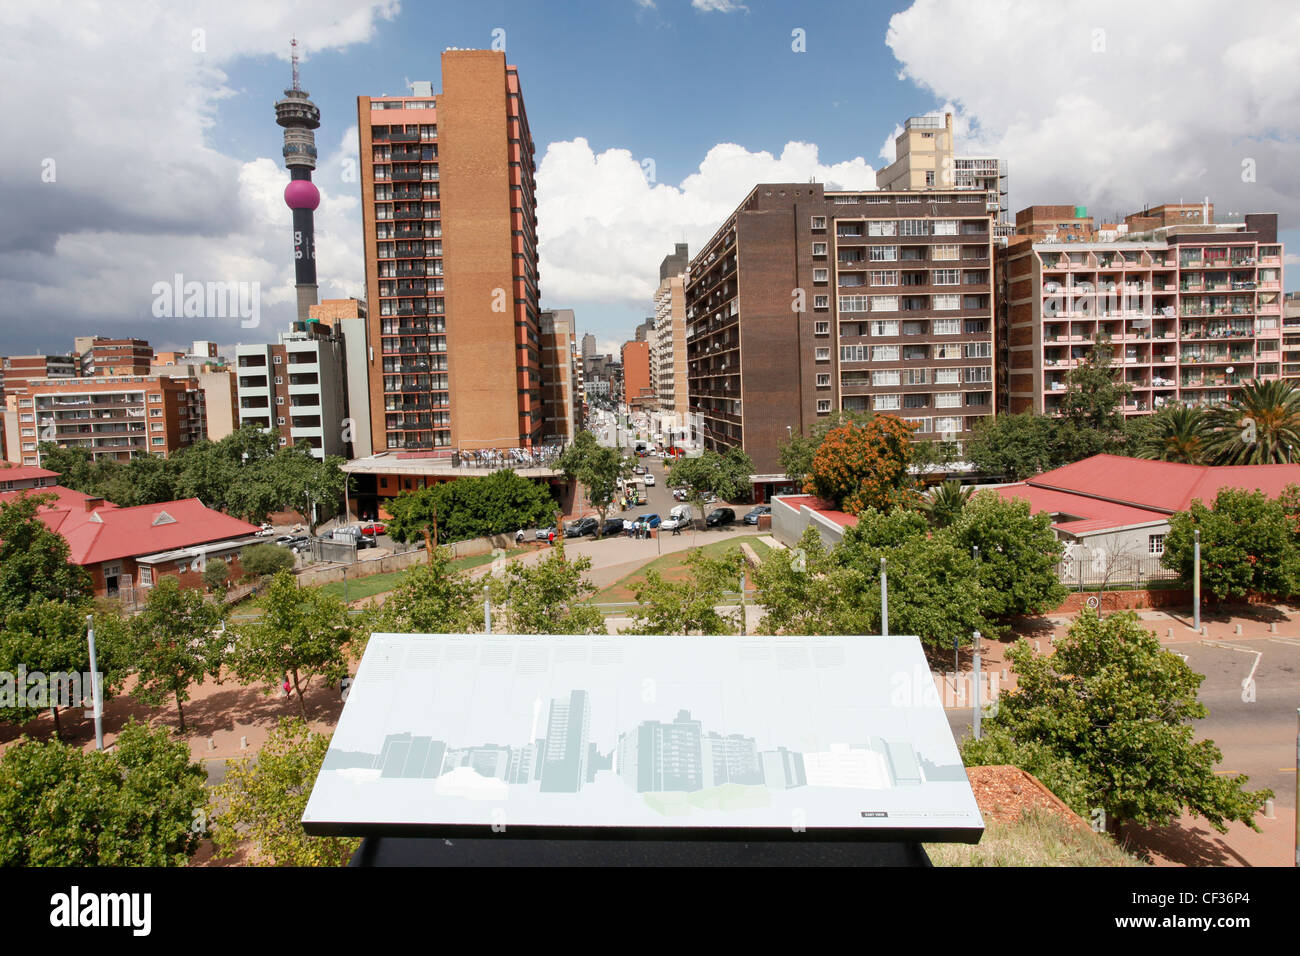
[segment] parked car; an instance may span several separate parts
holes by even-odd
[[[287,547],[292,545],[297,540],[299,536],[286,534],[276,538],[273,543],[278,546],[282,546]]]
[[[743,520],[744,524],[749,525],[757,525],[759,521],[760,516],[772,514],[770,505],[759,505],[744,515]]]
[[[602,532],[602,536],[619,535],[623,533],[624,529],[624,519],[615,517],[609,518],[605,521]]]
[[[263,523],[255,534],[257,536],[265,537],[274,535],[274,529],[272,525],[268,523]]]
[[[302,553],[310,550],[311,544],[311,538],[307,535],[297,535],[292,537],[287,546],[296,553]]]
[[[555,525],[549,525],[545,527],[539,527],[536,531],[535,536],[536,540],[546,541],[550,539],[551,534],[556,533],[557,530]]]
[[[643,526],[647,526],[652,529],[660,528],[662,518],[657,514],[647,514],[639,517],[635,520],[642,522]]]
[[[647,487],[655,486],[656,482],[655,476],[647,470],[644,476],[644,482]]]
[[[671,514],[663,520],[660,526],[660,531],[673,531],[690,527],[691,519],[689,512],[685,514]]]
[[[712,504],[718,500],[717,495],[711,492],[707,492],[702,495],[701,501],[706,504]]]
[[[381,523],[372,523],[361,526],[361,530],[364,535],[378,536],[386,533],[386,526]]]
[[[354,525],[337,528],[331,534],[332,539],[342,541],[349,541],[354,542],[358,550],[377,547],[377,543],[375,537],[364,534],[359,526]]]
[[[565,529],[565,538],[571,538],[582,537],[588,535],[594,534],[599,526],[599,520],[591,515],[571,522]]]
[[[632,473],[638,475],[643,475],[647,473],[646,467],[638,463],[634,465],[632,469]]]
[[[722,527],[735,521],[736,516],[734,511],[729,508],[719,508],[709,513],[706,519],[706,527]]]

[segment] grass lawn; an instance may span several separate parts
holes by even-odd
[[[687,575],[686,557],[695,551],[703,552],[706,556],[717,557],[729,551],[740,549],[740,541],[734,538],[710,543],[688,551],[677,552],[659,557],[602,589],[587,601],[596,604],[630,602],[636,600],[631,589],[635,584],[644,580],[647,571],[656,570],[665,580],[672,581],[680,580]]]
[[[1012,823],[989,822],[979,845],[949,844],[925,844],[926,851],[935,866],[1094,867],[1124,867],[1146,865],[1128,854],[1104,835],[1083,829],[1055,814],[1031,810]]]

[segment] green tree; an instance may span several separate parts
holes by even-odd
[[[257,577],[275,574],[294,567],[296,560],[293,553],[288,548],[272,544],[256,544],[244,548],[241,554],[241,566],[246,576]]]
[[[1025,413],[981,417],[977,420],[972,438],[967,445],[968,458],[977,469],[987,474],[1003,476],[1012,481],[1019,481],[1053,468],[1059,464],[1056,439],[1057,423],[1051,417]]]
[[[805,490],[837,505],[852,515],[873,507],[883,509],[916,502],[908,467],[911,461],[911,436],[916,426],[892,415],[877,415],[864,425],[850,423],[828,432],[817,451]]]
[[[839,633],[844,622],[843,595],[862,593],[870,584],[868,577],[857,569],[845,567],[837,560],[839,556],[828,550],[816,528],[808,527],[794,549],[770,549],[753,573],[754,582],[764,614],[758,628],[760,633],[773,634],[818,635]]]
[[[589,504],[597,511],[600,523],[597,536],[603,536],[603,529],[607,516],[619,494],[619,482],[631,475],[631,465],[616,449],[600,446],[594,434],[589,431],[582,431],[560,456],[558,464],[570,481],[577,481],[584,487]]]
[[[42,505],[56,500],[56,495],[46,494],[20,494],[7,501],[0,501],[0,617],[10,611],[44,599],[77,602],[92,595],[92,582],[86,570],[69,562],[70,550],[65,538],[47,527],[38,516]]]
[[[621,632],[628,634],[688,634],[711,635],[738,633],[740,627],[739,610],[720,612],[718,606],[729,602],[725,592],[738,590],[743,561],[741,553],[737,548],[712,559],[700,551],[693,551],[686,556],[687,576],[683,581],[666,581],[657,570],[648,570],[643,578],[632,586],[638,606],[633,623]]]
[[[973,488],[963,486],[957,480],[949,480],[932,488],[924,497],[920,507],[934,527],[941,528],[951,525],[960,514],[972,495]]]
[[[93,687],[83,676],[91,673],[86,620],[94,606],[89,602],[76,603],[40,598],[25,607],[9,611],[0,622],[0,671],[16,674],[21,666],[29,674],[40,673],[59,682],[54,689],[47,683],[38,690],[34,699],[6,701],[4,692],[0,690],[0,720],[17,723],[32,719],[46,706],[52,712],[56,737],[61,735],[60,711],[63,706],[56,695],[51,700],[47,691],[66,687],[69,694],[79,689],[82,699],[70,699],[66,705],[74,709],[93,700]],[[132,668],[130,653],[126,644],[125,623],[115,608],[95,612],[96,664],[102,679],[102,699],[107,700],[120,690]]]
[[[187,744],[170,740],[165,728],[154,731],[132,720],[122,729],[112,750],[84,752],[81,748],[56,741],[38,742],[25,737],[0,758],[0,866],[184,866],[199,846],[205,823],[205,769],[191,760]]]
[[[205,587],[218,596],[218,600],[223,599],[228,586],[229,568],[228,563],[219,557],[206,562],[201,577]]]
[[[1132,389],[1117,373],[1116,367],[1112,364],[1113,350],[1107,338],[1098,336],[1084,362],[1069,371],[1065,377],[1066,389],[1060,400],[1059,409],[1064,420],[1080,430],[1094,433],[1109,441],[1119,439],[1123,432],[1124,418],[1121,405]]]
[[[224,782],[214,790],[212,801],[212,839],[219,855],[232,857],[245,842],[250,843],[258,860],[276,866],[345,866],[361,842],[356,838],[310,836],[304,831],[301,820],[316,778],[320,772],[329,743],[329,736],[312,732],[300,718],[281,718],[257,756],[228,763]]]
[[[1165,826],[1185,811],[1204,817],[1221,833],[1229,821],[1240,821],[1258,830],[1254,817],[1271,791],[1245,792],[1246,775],[1217,776],[1214,769],[1223,756],[1212,740],[1195,741],[1192,721],[1209,713],[1196,697],[1203,678],[1178,657],[1166,651],[1131,611],[1102,618],[1085,610],[1050,656],[1035,654],[1023,639],[1007,654],[1017,674],[1017,691],[1000,696],[996,715],[984,722],[985,740],[964,742],[962,752],[967,765],[1010,760],[1037,776],[1085,819],[1101,809],[1113,834],[1126,822],[1140,826]]]
[[[390,517],[386,525],[387,534],[394,541],[404,543],[422,538],[432,564],[437,543],[440,539],[438,528],[439,512],[439,502],[435,485],[400,494],[386,504]]]
[[[502,578],[493,580],[495,588],[494,602],[506,601],[505,620],[509,632],[520,634],[582,634],[606,632],[603,616],[596,607],[583,602],[597,591],[583,576],[591,569],[591,559],[583,556],[573,561],[566,560],[562,538],[557,538],[555,547],[540,560],[530,563],[519,561],[511,563]]]
[[[1211,508],[1194,499],[1188,511],[1174,514],[1169,518],[1170,530],[1165,538],[1162,564],[1179,572],[1183,582],[1190,584],[1194,571],[1194,532],[1199,529],[1202,549],[1201,584],[1208,596],[1220,600],[1245,597],[1249,593],[1288,596],[1300,589],[1300,553],[1295,534],[1296,526],[1282,502],[1267,498],[1262,492],[1225,488],[1219,491]]]
[[[712,494],[723,501],[738,502],[748,500],[752,494],[753,462],[738,445],[723,454],[710,450],[703,451],[699,456],[679,458],[670,469],[667,479],[668,485],[685,487],[691,500],[696,504],[697,511],[703,510],[703,495]]]
[[[1291,382],[1283,380],[1263,381],[1254,380],[1245,384],[1224,407],[1212,410],[1208,416],[1214,430],[1209,442],[1208,452],[1216,464],[1231,465],[1286,463],[1300,457],[1300,393]]]
[[[287,676],[296,695],[302,717],[306,719],[304,688],[318,675],[328,683],[339,683],[347,674],[347,645],[354,635],[354,627],[342,601],[315,587],[300,587],[291,572],[281,571],[272,578],[262,601],[264,613],[241,624],[236,630],[233,650],[228,657],[231,667],[243,683],[259,681],[277,688]]]
[[[39,447],[39,458],[42,468],[60,474],[60,485],[88,494],[92,493],[90,489],[95,464],[92,453],[87,449],[78,447],[62,448],[51,442],[40,442]]]
[[[263,466],[271,475],[268,483],[273,489],[277,508],[298,510],[306,517],[310,534],[315,535],[318,524],[338,514],[349,483],[348,476],[340,469],[346,460],[334,454],[318,461],[306,446],[295,445],[282,448]],[[265,513],[250,516],[249,520],[265,520]]]
[[[511,470],[503,469],[485,477],[463,478],[404,493],[391,500],[387,506],[392,517],[387,524],[387,534],[396,541],[405,542],[423,539],[431,562],[437,544],[509,532],[549,520],[555,513],[555,503],[544,485],[519,475]]]
[[[1196,406],[1175,404],[1166,406],[1154,415],[1147,418],[1150,423],[1149,430],[1136,449],[1136,456],[1145,459],[1192,464],[1204,464],[1212,437],[1212,424],[1205,410]]]
[[[478,585],[453,566],[449,549],[439,548],[435,552],[431,563],[412,566],[403,573],[400,582],[381,607],[376,619],[376,629],[395,632],[424,633],[456,633],[476,630],[481,624],[480,603],[481,598]]]
[[[873,413],[869,411],[857,411],[840,409],[820,418],[810,426],[808,434],[792,432],[787,441],[778,443],[778,461],[783,473],[793,481],[801,485],[806,481],[812,470],[813,460],[818,449],[829,431],[847,424],[865,425],[872,417]]]
[[[1067,591],[1056,570],[1064,549],[1051,528],[1051,516],[1044,512],[1032,513],[1029,503],[1022,499],[1004,499],[994,491],[984,491],[973,496],[953,523],[944,532],[963,553],[971,554],[974,547],[980,548],[976,570],[986,597],[983,607],[988,617],[1003,621],[1013,616],[1039,613],[1057,607],[1066,597]]]
[[[128,624],[129,643],[139,678],[133,694],[151,706],[162,706],[170,697],[177,703],[180,733],[186,732],[183,705],[190,698],[190,688],[204,679],[205,675],[218,676],[222,664],[225,635],[213,632],[222,619],[221,609],[204,600],[200,591],[181,589],[176,578],[164,575],[150,590],[144,609]]]

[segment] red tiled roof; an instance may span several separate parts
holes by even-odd
[[[1289,484],[1300,484],[1300,464],[1243,465],[1237,466],[1203,466],[1138,459],[1112,455],[1097,455],[1027,479],[1028,485],[1095,497],[1118,503],[1169,513],[1186,510],[1194,498],[1210,504],[1221,488],[1228,487],[1250,491],[1259,490],[1274,498]]]
[[[1023,483],[993,489],[1006,500],[1019,499],[1027,500],[1033,513],[1045,512],[1062,516],[1052,527],[1074,534],[1168,520],[1163,512],[1120,504],[1095,498],[1033,486]]]
[[[71,563],[82,565],[177,549],[217,541],[248,536],[259,530],[256,526],[206,507],[196,498],[123,508],[108,501],[88,512],[84,506],[88,495],[60,486],[0,494],[0,502],[21,494],[54,492],[59,500],[40,510],[39,517],[52,530],[62,535],[69,544]],[[159,521],[164,514],[172,519]]]
[[[38,478],[59,478],[59,473],[32,466],[15,466],[8,468],[0,468],[0,481],[9,481],[26,480]]]

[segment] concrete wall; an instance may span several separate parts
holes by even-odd
[[[422,546],[413,551],[373,558],[360,558],[355,565],[332,565],[327,567],[308,569],[297,572],[298,583],[302,586],[315,586],[343,580],[345,571],[348,581],[371,575],[402,570],[427,561],[427,553]],[[503,534],[457,542],[443,547],[449,547],[456,558],[467,557],[490,553],[496,548],[509,549],[515,545],[513,534]]]
[[[807,527],[811,524],[817,528],[823,543],[829,549],[834,548],[842,540],[844,529],[839,525],[818,514],[806,506],[800,506],[797,510],[776,496],[770,503],[772,507],[771,522],[771,529],[774,539],[788,547],[795,547]]]

